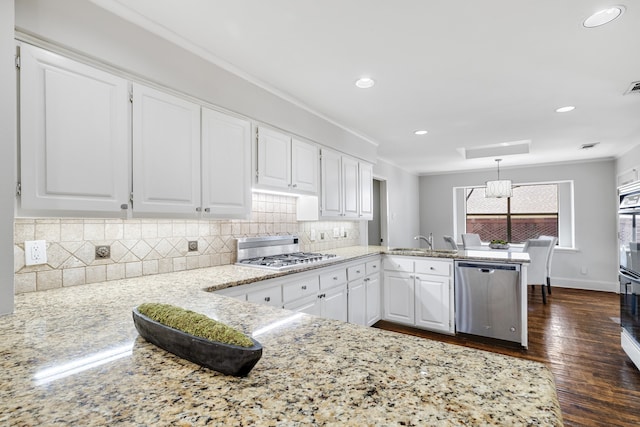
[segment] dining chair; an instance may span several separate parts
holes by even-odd
[[[541,287],[543,303],[546,304],[546,294],[545,287],[547,276],[547,267],[548,253],[551,247],[552,240],[544,239],[529,239],[524,243],[523,252],[529,253],[530,262],[527,266],[527,284],[532,286],[534,290],[536,285],[540,285]]]
[[[445,235],[443,238],[445,242],[445,243],[449,245],[451,249],[456,250],[458,250],[459,249],[457,244],[454,239],[450,236]]]
[[[464,249],[465,248],[466,249],[470,247],[480,247],[482,244],[479,234],[475,233],[465,233],[461,234]]]
[[[551,292],[551,284],[550,282],[552,258],[554,251],[558,241],[558,238],[554,236],[540,235],[537,239],[544,239],[553,241],[548,251],[547,268],[546,267],[547,273],[546,283],[547,285],[547,292],[550,296]]]

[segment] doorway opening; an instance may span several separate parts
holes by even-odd
[[[388,241],[387,230],[387,181],[383,179],[375,178],[373,180],[373,219],[367,222],[367,241],[368,245],[381,246],[386,246]]]

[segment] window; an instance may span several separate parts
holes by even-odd
[[[559,236],[559,197],[558,184],[550,183],[551,184],[517,185],[513,187],[513,196],[509,198],[485,198],[484,188],[465,188],[466,233],[479,233],[481,241],[490,241],[496,239],[504,240],[514,243],[522,243],[528,239],[544,235]]]

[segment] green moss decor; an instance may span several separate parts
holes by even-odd
[[[137,310],[142,314],[164,325],[204,339],[210,340],[243,347],[252,347],[254,344],[251,339],[241,332],[225,324],[212,319],[202,314],[168,304],[152,303],[145,303],[138,306]]]

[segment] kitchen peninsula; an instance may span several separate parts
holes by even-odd
[[[16,295],[16,314],[0,317],[0,365],[5,376],[0,384],[0,424],[21,425],[117,425],[313,425],[336,424],[359,425],[563,425],[552,375],[543,364],[260,305],[251,304],[204,291],[249,282],[274,273],[231,265],[223,266]],[[167,302],[199,312],[249,333],[264,345],[264,355],[246,379],[229,377],[182,360],[138,338],[131,317],[132,308],[143,302]],[[354,257],[381,252],[377,249],[350,250]]]

